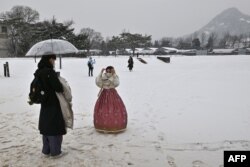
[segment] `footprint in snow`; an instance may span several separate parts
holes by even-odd
[[[207,167],[207,165],[203,162],[199,160],[194,161],[192,162],[193,166],[194,167]]]
[[[169,165],[171,166],[169,167],[177,167],[175,163],[175,159],[173,157],[169,156],[167,156],[167,160]]]

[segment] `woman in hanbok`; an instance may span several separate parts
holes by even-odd
[[[95,105],[94,112],[94,125],[96,130],[100,132],[113,133],[115,133],[120,132],[125,130],[127,126],[127,113],[126,108],[121,98],[117,92],[115,88],[119,85],[119,78],[115,71],[114,67],[110,66],[109,65],[106,69],[102,69],[100,74],[96,77],[96,85],[101,88],[99,93],[98,95],[98,99]]]

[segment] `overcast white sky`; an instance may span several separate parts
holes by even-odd
[[[250,15],[250,0],[40,0],[42,1],[34,0],[0,0],[0,12],[8,11],[15,5],[21,5],[28,6],[38,11],[40,15],[40,20],[51,19],[54,15],[60,22],[73,19],[75,23],[74,26],[77,34],[81,28],[88,27],[92,28],[99,32],[101,32],[104,37],[115,35],[119,35],[124,29],[128,30],[132,33],[141,33],[151,35],[153,39],[159,39],[164,36],[173,37],[177,37],[191,33],[199,29],[209,22],[211,19],[224,10],[231,7],[235,7],[244,13]]]

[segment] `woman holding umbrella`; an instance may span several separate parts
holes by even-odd
[[[56,57],[53,53],[48,55],[43,55],[38,65],[38,68],[35,73],[35,76],[39,78],[43,89],[45,98],[41,102],[41,106],[39,120],[39,126],[40,134],[42,134],[43,144],[42,153],[47,156],[51,156],[55,158],[59,157],[64,155],[61,150],[61,146],[63,137],[66,133],[65,124],[63,117],[62,112],[59,101],[56,95],[56,92],[63,92],[63,87],[61,83],[58,78],[57,74],[54,69]]]
[[[115,133],[120,132],[125,130],[127,125],[127,112],[124,104],[121,98],[118,94],[115,88],[119,85],[119,78],[115,71],[114,67],[110,66],[109,65],[106,69],[102,69],[100,74],[96,77],[96,85],[101,88],[101,89],[98,95],[99,96],[94,109],[94,125],[96,130],[100,132]]]

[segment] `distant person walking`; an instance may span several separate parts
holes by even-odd
[[[134,63],[132,56],[130,56],[128,62],[128,67],[130,71],[132,71]]]
[[[59,101],[56,94],[64,91],[61,83],[58,78],[58,76],[54,69],[56,56],[52,54],[50,55],[43,55],[38,65],[38,68],[35,73],[35,76],[39,78],[42,87],[44,91],[44,98],[41,102],[41,106],[39,120],[39,130],[42,135],[43,143],[42,153],[47,156],[51,156],[55,158],[59,157],[65,154],[61,150],[61,146],[63,139],[63,137],[66,133],[65,123]]]
[[[89,69],[89,74],[88,72],[89,76],[93,76],[93,72],[95,61],[96,60],[91,58],[93,57],[90,57],[87,64]]]
[[[102,69],[100,74],[96,77],[96,85],[101,88],[101,89],[98,95],[98,99],[95,105],[94,112],[94,125],[96,130],[100,132],[115,133],[120,132],[125,130],[127,125],[127,112],[124,104],[121,98],[118,94],[115,88],[118,87],[119,83],[119,78],[115,71],[114,67],[110,66],[109,65],[106,69]]]

